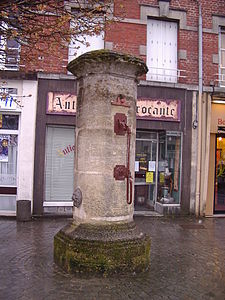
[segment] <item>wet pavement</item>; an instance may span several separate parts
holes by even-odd
[[[194,218],[182,217],[177,218],[135,217],[135,221],[142,231],[150,235],[152,240],[151,255],[151,263],[149,271],[143,274],[135,275],[114,276],[109,278],[95,277],[90,278],[71,275],[64,272],[53,262],[53,237],[70,219],[54,218],[34,219],[33,221],[17,223],[15,219],[0,218],[0,299],[8,300],[15,299],[27,299],[31,300],[50,299],[121,299],[183,299],[187,300],[198,299],[214,299],[225,300],[225,218],[204,219],[200,222]]]

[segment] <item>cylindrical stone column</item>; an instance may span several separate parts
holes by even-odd
[[[66,269],[73,269],[69,263],[64,263],[69,251],[73,251],[73,265],[79,265],[75,271],[86,270],[95,270],[102,266],[103,272],[114,271],[120,269],[120,262],[112,252],[118,247],[125,250],[130,247],[131,257],[127,257],[125,262],[121,263],[129,269],[136,270],[146,268],[149,261],[148,257],[150,245],[149,240],[137,230],[133,220],[133,210],[135,150],[136,120],[137,77],[147,72],[147,67],[143,61],[135,57],[104,50],[89,52],[72,61],[68,66],[68,70],[77,77],[78,86],[75,153],[75,190],[73,196],[74,203],[73,224],[66,227],[55,237],[55,260]],[[87,255],[86,250],[77,250],[78,240],[83,240],[91,250],[91,256],[94,255],[94,261],[99,267],[94,267]],[[65,250],[68,237],[77,243],[72,248]],[[135,263],[131,266],[134,256],[139,257],[141,263]],[[99,251],[104,254],[104,259],[99,257]],[[105,245],[114,242],[114,247]],[[98,243],[98,247],[94,246],[94,241]],[[87,268],[87,259],[90,263]],[[82,260],[80,251],[84,256]],[[80,255],[74,255],[78,251]]]
[[[128,198],[133,197],[133,189],[131,192],[131,185],[126,178],[123,180],[117,180],[114,176],[114,170],[117,165],[127,167],[127,159],[129,158],[131,177],[134,178],[135,152],[136,118],[137,76],[146,73],[147,68],[143,61],[134,57],[107,51],[93,51],[81,56],[69,64],[68,69],[71,72],[77,77],[78,87],[75,156],[75,191],[78,187],[82,194],[82,202],[80,207],[74,209],[74,219],[81,222],[132,221],[133,217],[133,205],[127,205],[127,193],[129,193]],[[126,123],[132,133],[129,134],[125,129],[123,134],[117,134],[114,129],[116,120],[115,119],[116,114],[124,115],[127,119]],[[130,136],[130,149],[128,149],[127,141]],[[129,184],[129,188],[127,192],[127,184]]]

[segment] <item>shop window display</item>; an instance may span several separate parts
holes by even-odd
[[[136,141],[135,178],[135,209],[140,210],[144,209],[151,210],[153,209],[155,199],[156,191],[156,172],[157,150],[157,132],[137,132]]]
[[[181,191],[180,184],[181,179],[182,141],[182,134],[179,132],[171,132],[162,131],[158,132],[137,132],[136,141],[135,177],[135,210],[154,210],[156,201],[162,204],[180,204],[180,195]]]
[[[16,182],[17,152],[17,143],[18,145],[17,139],[18,141],[17,135],[5,134],[0,134],[0,186],[16,186]]]
[[[161,136],[159,143],[159,151],[158,174],[158,188],[157,201],[163,204],[179,204],[180,200],[180,185],[181,163],[181,137],[180,133],[172,132],[167,132],[166,134]]]
[[[215,195],[214,208],[214,212],[217,213],[224,212],[225,210],[225,138],[224,134],[222,135],[218,135],[216,138],[216,164],[215,185]]]
[[[17,134],[12,134],[12,131],[17,132],[18,128],[18,123],[19,117],[18,115],[4,114],[0,114],[0,186],[16,186],[17,159],[18,136]]]

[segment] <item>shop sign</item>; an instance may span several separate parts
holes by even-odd
[[[138,119],[142,119],[170,121],[180,122],[181,104],[180,100],[165,100],[157,99],[159,100],[153,99],[142,99],[140,98],[137,100],[136,115]]]
[[[47,96],[47,114],[61,114],[65,115],[70,114],[74,115],[76,112],[76,103],[77,99],[76,95],[68,93],[50,92],[49,92]]]
[[[211,130],[210,128],[211,133],[218,133],[218,131],[224,128],[225,130],[225,105],[221,104],[216,104],[212,103],[211,118]]]

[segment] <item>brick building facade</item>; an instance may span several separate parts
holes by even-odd
[[[178,83],[193,84],[198,85],[198,52],[199,4],[201,4],[202,18],[203,41],[202,45],[203,49],[203,84],[209,86],[218,79],[215,75],[219,73],[219,33],[220,27],[224,27],[224,22],[225,6],[223,0],[217,1],[203,1],[192,0],[190,1],[180,0],[143,1],[139,0],[119,1],[116,0],[114,4],[114,13],[117,18],[118,22],[112,25],[108,25],[105,32],[105,48],[109,48],[118,51],[132,54],[140,57],[146,61],[147,51],[147,18],[174,21],[178,23],[177,48],[178,54],[177,69],[182,70],[185,74],[185,78],[180,78]],[[37,58],[34,64],[30,64],[26,59],[24,65],[23,54],[21,50],[21,65],[20,70],[27,72],[40,71],[46,73],[62,73],[67,74],[68,52],[66,48],[59,47],[55,56],[52,53],[44,55],[37,53]],[[169,7],[164,9],[163,4]],[[160,13],[160,3],[162,8]],[[61,59],[57,58],[61,55]]]
[[[118,21],[106,26],[105,32],[100,37],[92,37],[89,49],[81,47],[78,54],[88,51],[102,48],[131,54],[143,58],[149,69],[147,75],[140,80],[138,88],[137,119],[137,130],[134,199],[136,213],[142,212],[149,213],[153,210],[165,214],[182,214],[193,213],[197,215],[211,215],[225,213],[225,189],[223,155],[225,158],[225,137],[223,129],[225,122],[225,47],[225,0],[212,1],[200,0],[159,0],[115,0],[113,9]],[[59,48],[60,60],[51,55],[41,55],[37,53],[36,63],[24,63],[22,48],[20,53],[21,59],[20,72],[37,72],[38,84],[35,151],[34,162],[34,184],[32,201],[34,214],[70,212],[72,203],[70,197],[73,189],[70,169],[63,173],[63,166],[73,164],[73,131],[76,127],[74,114],[69,111],[57,112],[46,109],[51,93],[55,93],[55,101],[59,101],[65,95],[76,96],[76,86],[73,76],[66,71],[67,62],[75,58],[72,44],[68,49]],[[169,111],[175,112],[172,117],[167,115]],[[62,102],[55,102],[55,106],[60,107]],[[61,155],[66,148],[67,155]],[[56,187],[60,187],[60,193]]]

